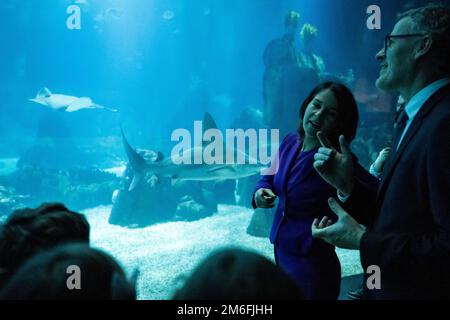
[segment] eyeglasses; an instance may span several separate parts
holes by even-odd
[[[385,36],[384,49],[385,54],[386,52],[389,46],[390,47],[392,38],[405,38],[416,37],[425,36],[428,34],[424,33],[417,33],[415,34],[394,35],[389,35]]]

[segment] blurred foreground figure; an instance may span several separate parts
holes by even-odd
[[[115,299],[134,300],[136,295],[134,281],[128,281],[122,269],[114,259],[108,254],[99,250],[90,248],[87,244],[78,244],[74,243],[57,247],[34,256],[23,265],[9,280],[0,294],[0,299],[11,300],[64,300],[97,299],[106,300]]]
[[[237,249],[224,249],[216,252],[207,257],[194,271],[183,287],[177,291],[173,298],[176,300],[194,300],[198,299],[215,300],[257,300],[280,299],[299,299],[300,297],[295,285],[286,274],[268,259],[259,254]]]
[[[0,225],[0,290],[5,280],[19,268],[21,264],[33,255],[51,248],[57,245],[69,242],[81,242],[89,244],[89,236],[90,228],[88,223],[84,216],[78,213],[70,211],[63,204],[55,203],[46,203],[34,209],[28,208],[15,211],[8,218],[4,225]]]

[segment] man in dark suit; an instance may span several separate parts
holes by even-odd
[[[360,250],[362,266],[364,270],[374,265],[380,269],[381,288],[365,288],[365,297],[372,299],[419,299],[450,298],[450,60],[450,9],[439,5],[430,5],[411,10],[401,15],[392,32],[385,40],[385,46],[377,55],[381,68],[376,84],[380,89],[399,92],[406,102],[405,110],[395,125],[392,150],[377,191],[354,179],[350,151],[343,137],[340,137],[340,152],[330,146],[324,138],[318,133],[323,145],[315,155],[314,167],[324,179],[338,190],[338,196],[346,210],[334,199],[329,198],[329,205],[339,218],[333,225],[326,216],[320,221],[313,221],[312,235],[339,247]],[[367,225],[369,229],[365,230],[358,223]]]

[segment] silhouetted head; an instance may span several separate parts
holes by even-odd
[[[266,258],[258,254],[238,249],[227,249],[225,250],[220,250],[210,255],[195,269],[182,288],[175,293],[174,299],[179,300],[193,300],[197,299],[216,300],[235,300],[246,299],[253,300],[276,299],[299,299],[299,294],[295,285],[287,275],[273,263]]]
[[[332,142],[335,147],[339,146],[338,137],[343,134],[348,144],[352,141],[356,135],[359,117],[357,104],[352,93],[345,85],[334,82],[325,82],[315,87],[301,105],[299,112],[299,125],[297,131],[303,140],[307,135],[312,139],[317,139],[317,132],[320,131]]]
[[[55,247],[37,254],[25,262],[8,280],[0,293],[0,299],[9,300],[59,300],[99,299],[103,300],[116,299],[134,300],[136,295],[134,283],[127,280],[124,272],[115,260],[108,254],[99,250],[91,248],[86,244],[72,243]]]
[[[425,6],[407,11],[401,14],[390,35],[385,38],[384,47],[377,53],[376,57],[380,64],[380,72],[376,84],[379,88],[389,91],[398,91],[408,102],[417,89],[417,78],[421,77],[422,86],[440,78],[450,76],[450,44],[450,8],[441,5],[429,4]]]
[[[8,218],[4,225],[0,225],[0,284],[10,274],[14,273],[21,264],[27,259],[33,255],[54,246],[67,242],[80,242],[89,243],[89,234],[90,228],[88,223],[84,216],[78,213],[71,211],[61,204],[55,203],[46,203],[35,209],[28,208],[15,211]]]

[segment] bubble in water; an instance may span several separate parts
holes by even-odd
[[[174,18],[174,12],[170,10],[167,10],[163,13],[162,18],[165,20],[170,20]]]

